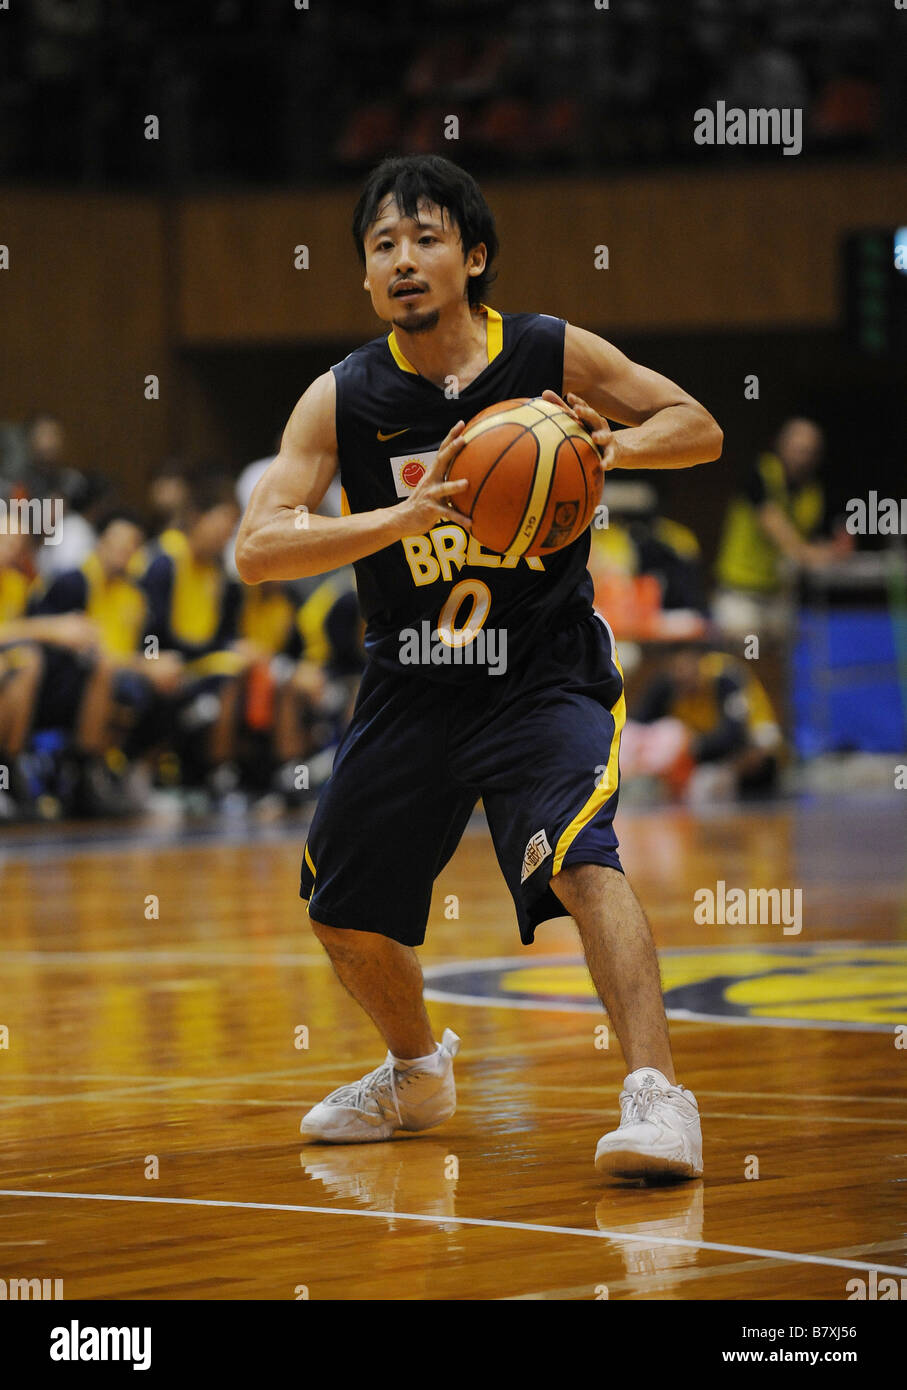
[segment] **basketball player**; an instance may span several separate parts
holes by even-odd
[[[588,533],[546,559],[511,561],[483,550],[455,505],[460,483],[444,483],[445,472],[461,448],[464,420],[505,398],[564,395],[602,453],[602,471],[613,468],[684,468],[719,457],[723,435],[711,415],[676,384],[635,363],[594,334],[544,314],[501,314],[483,303],[498,242],[492,215],[471,176],[438,156],[386,160],[369,175],[354,214],[353,230],[373,308],[391,332],[356,350],[309,386],[290,417],[278,456],[255,489],[238,535],[237,564],[245,581],[288,580],[354,563],[366,630],[367,663],[354,712],[312,822],[304,854],[301,888],[312,924],[342,982],[372,1020],[388,1045],[387,1061],[361,1080],[336,1090],[303,1117],[302,1134],[331,1143],[369,1142],[441,1124],[456,1108],[452,1061],[460,1042],[449,1028],[437,1044],[425,1010],[416,947],[423,942],[433,882],[453,853],[480,796],[525,944],[542,921],[565,914],[575,918],[590,972],[620,1042],[629,1072],[621,1098],[621,1125],[597,1144],[596,1168],[616,1175],[695,1177],[703,1172],[698,1107],[690,1091],[676,1084],[654,946],[645,916],[621,869],[614,830],[619,735],[625,716],[622,678],[609,627],[593,612]],[[403,664],[403,634],[453,612],[478,593],[490,602],[485,626],[507,634],[506,671],[476,664]],[[340,519],[313,515],[339,465],[345,501]],[[427,465],[421,480],[404,467],[415,455]],[[630,427],[612,435],[606,417]]]

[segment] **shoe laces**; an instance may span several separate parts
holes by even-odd
[[[382,1113],[384,1108],[383,1102],[390,1101],[397,1119],[402,1125],[402,1120],[397,1093],[395,1069],[389,1056],[381,1065],[357,1081],[338,1089],[332,1096],[333,1103],[349,1105],[358,1110],[364,1110],[367,1099],[373,1099]]]
[[[641,1087],[634,1092],[624,1092],[621,1097],[622,1107],[622,1123],[642,1122],[648,1119],[650,1110],[657,1101],[666,1098],[668,1093],[662,1088],[656,1085],[650,1085]]]

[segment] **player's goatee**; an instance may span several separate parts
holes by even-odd
[[[412,335],[431,330],[437,325],[440,315],[439,310],[436,309],[425,313],[424,317],[414,318],[408,315],[401,319],[393,320],[394,326]]]

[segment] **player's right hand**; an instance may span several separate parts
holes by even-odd
[[[446,474],[464,444],[463,433],[466,422],[459,420],[440,444],[436,459],[423,475],[410,496],[400,507],[405,513],[408,530],[413,534],[423,534],[443,520],[455,522],[467,531],[471,531],[471,520],[453,506],[450,501],[468,487],[468,479],[445,482]]]
[[[145,662],[148,668],[147,673],[154,689],[163,694],[172,694],[179,690],[182,683],[184,662],[182,656],[177,651],[164,651],[154,660]]]
[[[47,641],[53,645],[57,645],[79,652],[92,652],[100,647],[100,629],[94,621],[81,612],[72,612],[67,614],[53,615],[48,627]]]

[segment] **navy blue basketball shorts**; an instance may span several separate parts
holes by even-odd
[[[418,675],[367,665],[351,721],[338,747],[331,778],[321,794],[305,846],[300,892],[314,921],[333,928],[370,931],[412,946],[423,943],[434,881],[455,851],[477,802],[481,798],[499,865],[515,905],[522,942],[530,943],[540,922],[569,914],[549,886],[551,877],[569,864],[596,863],[622,872],[613,821],[618,799],[618,748],[625,715],[623,680],[609,627],[597,616],[588,616],[546,639],[520,668],[467,683],[443,685]]]

